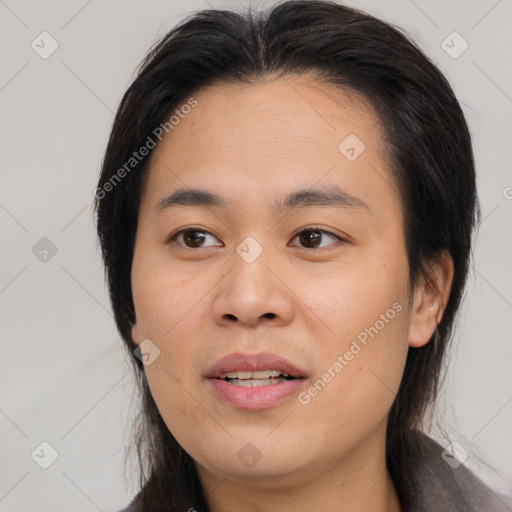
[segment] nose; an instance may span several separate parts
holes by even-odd
[[[231,268],[220,284],[213,308],[213,313],[218,324],[226,326],[236,323],[250,327],[256,327],[260,324],[271,322],[276,326],[282,326],[287,324],[292,320],[294,313],[293,299],[294,295],[290,287],[289,279],[269,251],[263,251],[261,255],[252,262],[247,261],[237,253],[233,255]]]

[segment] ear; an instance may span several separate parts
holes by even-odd
[[[422,276],[415,287],[409,327],[408,342],[409,346],[417,348],[427,344],[441,320],[450,295],[451,287],[453,279],[454,270],[452,256],[445,251],[442,251],[428,263],[428,279]]]

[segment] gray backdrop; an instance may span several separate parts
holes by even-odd
[[[2,64],[0,81],[1,157],[0,219],[2,231],[0,289],[1,326],[0,415],[1,432],[0,511],[116,511],[129,502],[138,489],[123,479],[123,459],[130,421],[138,404],[132,400],[134,387],[122,344],[116,331],[105,287],[91,208],[93,192],[115,109],[139,62],[155,39],[193,9],[239,6],[247,2],[187,1],[28,1],[0,0],[0,48]],[[511,374],[512,260],[512,136],[512,68],[510,59],[512,0],[444,1],[409,0],[365,1],[346,2],[404,27],[448,76],[465,110],[474,139],[483,218],[475,241],[475,256],[440,414],[451,442],[457,442],[469,456],[465,463],[502,492],[512,493],[512,378]],[[480,458],[496,470],[478,463]],[[262,1],[252,5],[271,5]]]

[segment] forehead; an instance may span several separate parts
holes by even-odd
[[[265,204],[273,204],[288,193],[297,190],[336,185],[353,196],[362,194],[370,197],[387,193],[392,200],[398,200],[385,157],[386,147],[378,116],[370,103],[351,91],[316,81],[308,77],[295,77],[289,76],[262,83],[244,84],[217,83],[192,94],[197,105],[179,120],[156,147],[151,158],[143,200],[151,201],[153,205],[162,200],[163,191],[170,193],[179,188],[202,188],[227,197],[230,204],[242,206],[265,197]],[[223,193],[227,185],[230,190],[229,194]],[[275,201],[269,201],[269,197],[275,195]]]
[[[301,153],[308,153],[312,146],[321,146],[327,150],[338,150],[338,141],[350,132],[373,146],[380,142],[379,119],[370,102],[353,91],[317,81],[308,75],[283,77],[261,83],[242,84],[218,83],[202,89],[193,95],[198,105],[174,126],[166,140],[160,147],[172,146],[179,133],[186,130],[190,143],[210,143],[227,148],[235,148],[238,157],[248,154],[257,146],[262,155],[268,155],[267,145],[273,150],[304,149]]]

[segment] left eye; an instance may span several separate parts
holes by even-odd
[[[183,245],[188,248],[202,248],[204,243],[208,236],[216,239],[216,237],[207,231],[190,227],[179,230],[168,238],[167,243],[180,239],[184,240],[178,244]],[[328,231],[314,227],[310,227],[296,232],[293,239],[299,238],[300,241],[304,248],[309,249],[323,248],[320,244],[323,236],[326,235],[335,241],[342,241],[342,238]]]

